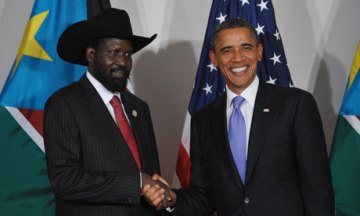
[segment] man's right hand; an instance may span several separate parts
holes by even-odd
[[[143,186],[141,191],[141,195],[145,196],[146,199],[150,205],[154,206],[157,210],[163,209],[175,204],[176,200],[176,195],[169,187],[169,185],[165,179],[164,179],[160,176],[156,174],[151,177],[149,175],[142,173],[142,180]]]

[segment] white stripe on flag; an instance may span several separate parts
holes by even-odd
[[[19,110],[18,108],[9,107],[5,106],[5,107],[8,111],[13,117],[17,122],[30,137],[43,152],[45,152],[43,138],[38,132],[32,125],[24,116]]]
[[[356,116],[352,115],[344,115],[344,117],[349,123],[357,132],[360,136],[360,121]]]
[[[187,153],[188,156],[190,156],[190,134],[191,120],[191,116],[187,110],[186,115],[183,130],[182,134],[181,141],[180,145],[182,145]],[[172,184],[173,189],[174,188],[181,188],[182,186],[180,182],[179,177],[177,172],[176,171],[173,177]],[[180,172],[184,173],[190,172],[190,170],[181,170]],[[182,161],[184,160],[188,160],[185,158],[181,158],[180,160]],[[179,158],[177,159],[179,160]],[[180,173],[179,175],[181,175]]]
[[[188,111],[186,114],[184,126],[182,135],[181,142],[189,155],[190,155],[190,134],[191,120],[191,116]]]

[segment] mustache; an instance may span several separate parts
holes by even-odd
[[[119,65],[120,66],[117,66],[113,68],[110,69],[110,73],[118,72],[118,71],[122,73],[123,73],[128,77],[130,73],[130,71],[123,66]]]

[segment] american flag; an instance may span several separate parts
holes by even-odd
[[[183,131],[181,143],[179,149],[176,168],[176,173],[182,187],[188,187],[190,178],[190,123],[191,115],[215,99],[219,95],[225,91],[225,82],[219,70],[211,64],[208,54],[210,46],[210,41],[212,33],[220,23],[231,18],[241,18],[247,21],[253,25],[264,48],[262,61],[257,67],[257,73],[258,77],[266,82],[282,86],[291,86],[293,85],[287,63],[280,34],[276,24],[274,10],[271,0],[213,0],[204,41],[201,54],[194,87],[188,108]]]

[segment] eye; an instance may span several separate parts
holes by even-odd
[[[253,48],[253,46],[249,45],[244,45],[243,48],[245,50],[252,50]]]
[[[114,50],[109,51],[109,56],[113,58],[122,57],[128,58],[131,57],[132,53],[133,52],[124,52],[118,49]]]
[[[125,52],[124,55],[126,57],[131,57],[132,53],[130,52]]]
[[[117,56],[121,53],[117,50],[113,50],[115,51],[112,51],[112,55],[115,56]]]
[[[225,49],[221,50],[222,55],[223,54],[227,54],[231,53],[232,50],[230,49]]]

